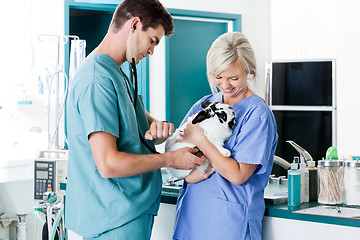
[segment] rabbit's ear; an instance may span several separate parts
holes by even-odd
[[[229,129],[232,129],[235,124],[235,118],[234,118],[230,121],[229,121],[228,125]]]
[[[208,107],[212,102],[213,101],[207,100],[206,100],[201,103],[201,107],[204,108]]]
[[[192,121],[192,124],[194,124],[202,122],[202,121],[211,117],[209,113],[210,112],[209,109],[205,109],[207,110],[203,110],[198,113]]]

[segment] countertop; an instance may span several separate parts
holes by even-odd
[[[278,205],[266,204],[265,216],[304,221],[338,225],[354,227],[360,227],[360,218],[353,218],[325,216],[321,215],[305,214],[296,212],[296,211],[310,208],[320,206],[322,205],[314,201],[309,203],[304,203],[300,205],[302,206],[296,207],[291,207],[286,204]],[[163,186],[162,190],[161,199],[161,203],[176,204],[178,193],[180,188],[176,186]]]
[[[331,224],[353,227],[360,227],[360,218],[353,218],[330,216],[318,215],[298,213],[297,211],[314,207],[320,206],[322,205],[314,201],[309,203],[304,203],[297,207],[291,207],[285,204],[279,205],[266,204],[265,216],[304,221]],[[176,204],[180,186],[163,186],[161,196],[161,203],[172,204]],[[66,190],[66,183],[63,183],[59,185],[62,190]]]

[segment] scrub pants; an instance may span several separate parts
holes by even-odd
[[[150,214],[144,214],[126,224],[122,226],[108,231],[104,233],[97,237],[91,238],[83,238],[83,240],[150,240],[153,225],[154,221],[154,215]]]

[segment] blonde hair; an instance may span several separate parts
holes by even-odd
[[[218,92],[217,88],[213,80],[213,76],[217,75],[226,70],[235,62],[237,62],[242,66],[243,66],[248,75],[255,79],[256,75],[256,61],[254,52],[252,47],[245,35],[239,32],[231,32],[229,33],[225,33],[220,36],[214,41],[207,54],[206,62],[207,66],[207,75],[209,84],[212,91],[214,93]]]

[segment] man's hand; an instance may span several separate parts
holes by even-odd
[[[185,177],[185,181],[189,183],[195,183],[200,182],[209,178],[215,171],[214,171],[212,166],[210,165],[203,171],[198,171],[197,169],[193,169],[189,175]]]
[[[166,153],[168,156],[169,162],[170,160],[168,167],[171,167],[176,169],[180,169],[189,170],[197,167],[205,163],[206,160],[204,156],[198,157],[194,154],[199,150],[194,148],[184,147],[171,152]]]
[[[145,139],[149,140],[153,140],[155,145],[163,143],[167,138],[173,134],[174,130],[174,125],[171,123],[159,121],[155,121],[151,123],[150,128],[145,134]]]

